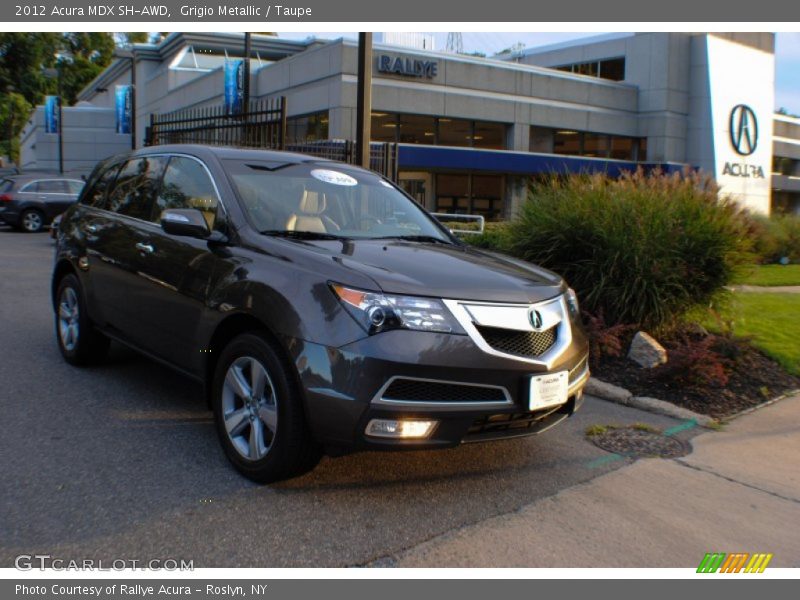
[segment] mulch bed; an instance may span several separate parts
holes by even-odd
[[[627,389],[637,396],[645,396],[660,399],[718,419],[732,415],[746,409],[760,405],[790,390],[800,389],[800,379],[789,374],[779,365],[754,348],[747,346],[737,360],[727,385],[723,387],[711,386],[706,387],[677,383],[673,380],[657,377],[654,370],[641,368],[626,358],[603,358],[592,367],[592,374],[599,379]]]

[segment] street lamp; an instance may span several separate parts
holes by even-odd
[[[63,175],[64,171],[63,152],[63,126],[62,121],[63,113],[62,109],[63,103],[62,93],[63,93],[62,87],[63,73],[61,68],[45,68],[44,73],[45,77],[57,80],[58,114],[58,151],[59,173]]]

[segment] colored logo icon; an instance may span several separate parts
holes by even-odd
[[[706,553],[703,559],[697,569],[696,573],[763,573],[774,555],[771,553],[756,553],[752,554],[746,553]]]

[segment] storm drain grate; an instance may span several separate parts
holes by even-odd
[[[615,428],[598,435],[593,435],[589,438],[595,445],[609,452],[632,458],[646,458],[650,457],[673,458],[684,456],[690,453],[690,446],[681,440],[655,432],[628,428]]]

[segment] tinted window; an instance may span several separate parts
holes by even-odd
[[[82,203],[91,206],[98,208],[106,208],[106,199],[109,188],[114,181],[121,165],[114,165],[108,168],[96,179],[91,189],[83,198]]]
[[[162,211],[166,209],[180,209],[193,208],[202,211],[210,228],[214,229],[219,201],[212,181],[204,166],[196,160],[184,157],[172,157],[165,172],[162,184],[153,211],[151,220],[158,222]]]
[[[166,161],[163,157],[146,157],[128,160],[123,166],[117,177],[116,182],[108,197],[108,209],[124,215],[144,220],[150,220],[153,199]]]
[[[54,193],[63,194],[68,192],[65,180],[43,180],[38,182],[38,185],[36,191],[39,193]]]
[[[71,195],[76,195],[80,193],[84,185],[84,183],[80,181],[74,180],[67,180],[68,193],[73,194]]]
[[[259,232],[299,232],[316,233],[356,238],[375,238],[405,236],[430,236],[446,241],[446,236],[415,202],[373,173],[352,169],[336,163],[322,163],[280,164],[257,161],[244,163],[237,160],[226,160],[225,167],[239,195],[243,207]]]

